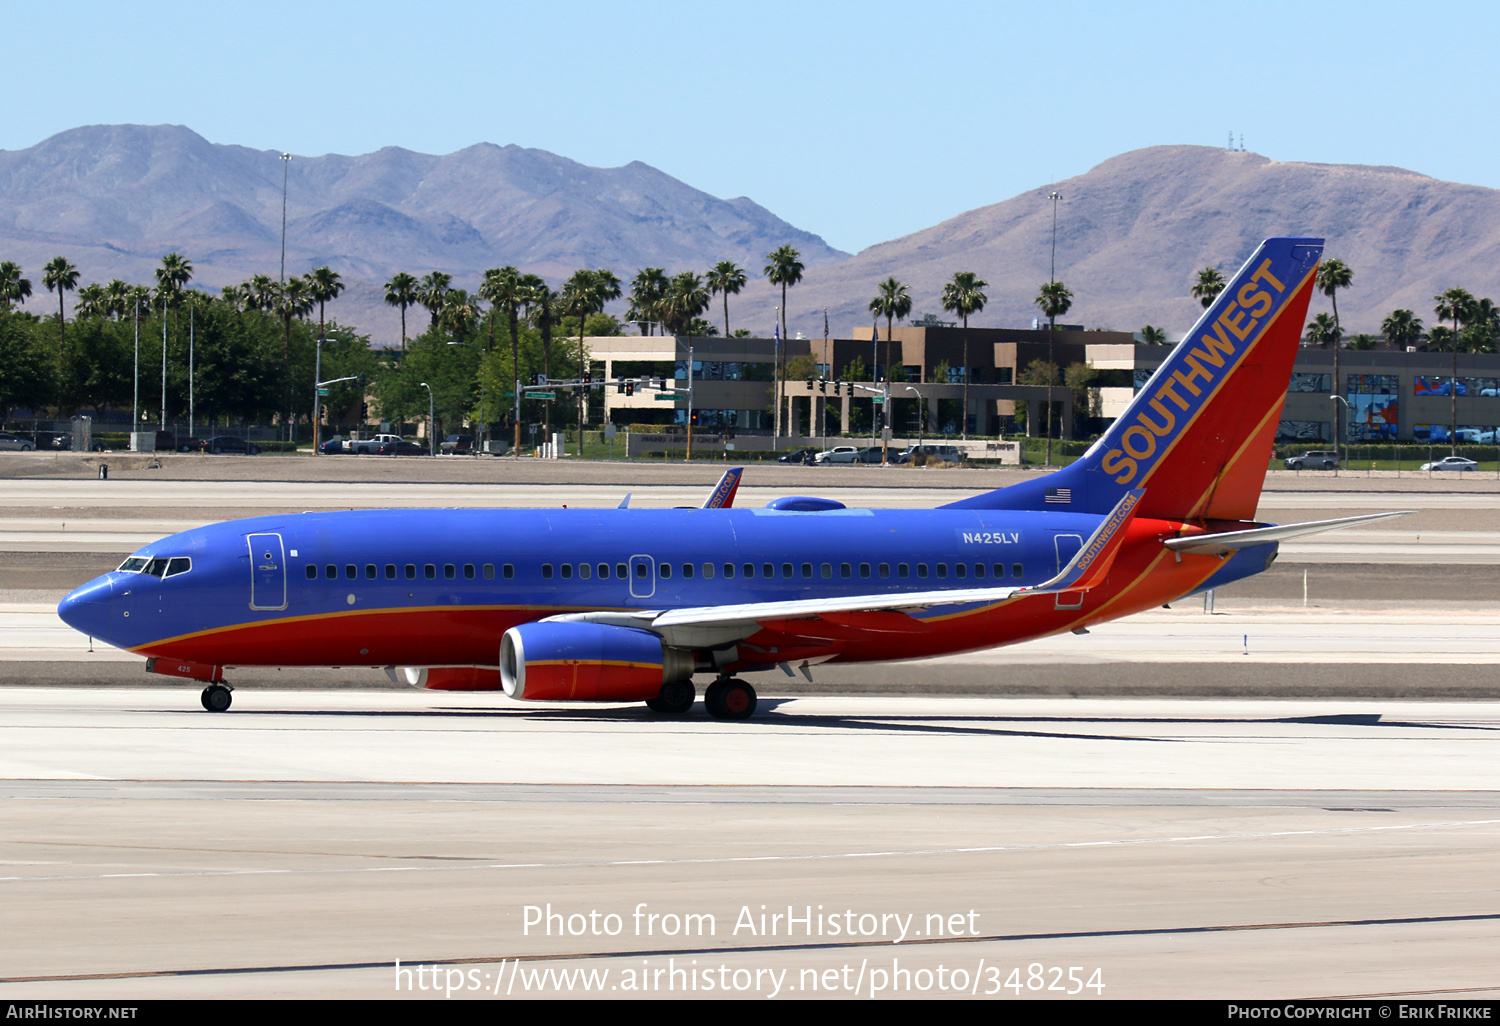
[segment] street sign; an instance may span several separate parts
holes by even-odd
[[[877,404],[883,404],[885,401],[885,397],[877,395],[873,397],[873,402]]]
[[[655,399],[666,401],[675,401],[687,398],[687,393],[665,392],[661,392],[655,395]]]
[[[325,387],[321,387],[317,389],[318,396],[325,397],[329,395],[329,389]]]
[[[528,391],[524,395],[525,399],[546,400],[551,400],[557,398],[554,392]]]

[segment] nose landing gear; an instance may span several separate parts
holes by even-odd
[[[204,709],[211,712],[222,712],[227,710],[232,702],[232,689],[221,683],[215,683],[208,686],[202,691],[201,700]]]

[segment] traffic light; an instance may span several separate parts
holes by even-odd
[[[827,390],[827,380],[821,377],[818,382],[819,388],[822,393],[826,394]]]
[[[625,384],[625,394],[628,396],[633,396],[635,387],[635,383],[632,381],[627,381]]]
[[[626,394],[626,386],[623,381],[617,380],[616,383],[616,394]]]
[[[360,417],[362,422],[368,419],[368,402],[362,402],[360,409]]]

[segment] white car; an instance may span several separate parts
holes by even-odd
[[[1478,465],[1476,461],[1456,456],[1448,456],[1439,461],[1423,464],[1420,469],[1424,471],[1475,471]]]
[[[832,463],[854,463],[861,448],[853,446],[837,446],[818,453],[814,461],[819,464]]]
[[[33,451],[35,447],[33,442],[7,432],[0,432],[0,450],[27,451]]]

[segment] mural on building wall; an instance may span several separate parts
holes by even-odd
[[[1331,426],[1330,422],[1289,420],[1281,420],[1278,424],[1276,443],[1319,442],[1331,442]]]
[[[1491,397],[1500,395],[1500,379],[1489,377],[1462,377],[1457,378],[1457,395],[1461,397],[1468,396],[1478,396]],[[1414,396],[1447,396],[1451,394],[1453,379],[1449,376],[1423,375],[1414,378]]]
[[[1331,374],[1295,372],[1292,376],[1288,389],[1288,393],[1331,393]]]
[[[1457,430],[1457,439],[1460,444],[1472,444],[1485,445],[1496,444],[1497,430],[1495,426],[1473,425],[1460,425]],[[1450,424],[1417,424],[1413,426],[1413,440],[1432,444],[1448,444],[1450,440]]]
[[[1348,441],[1372,441],[1393,440],[1397,437],[1399,425],[1399,377],[1395,375],[1365,375],[1349,374],[1346,379],[1349,414],[1347,437]]]

